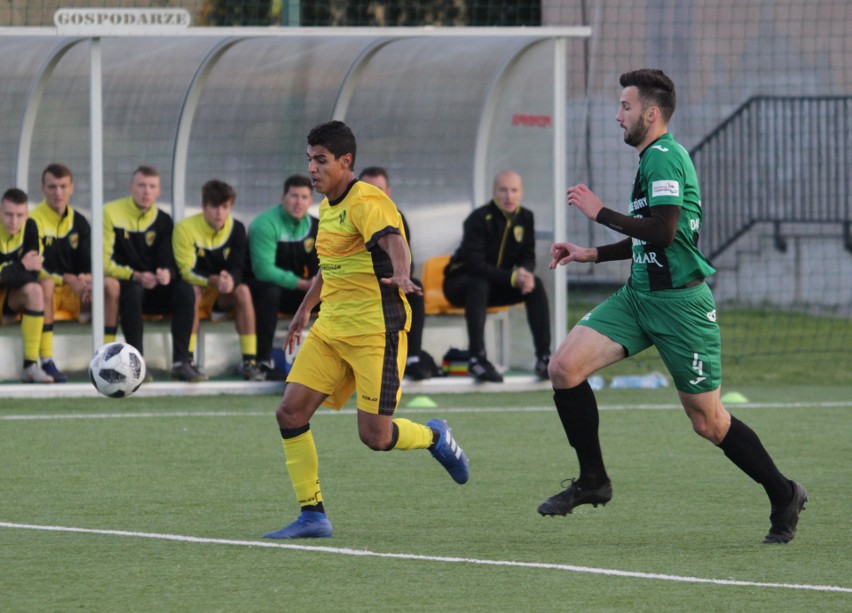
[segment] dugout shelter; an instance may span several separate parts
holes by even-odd
[[[40,200],[40,173],[47,164],[59,160],[74,171],[76,192],[71,202],[99,228],[102,203],[126,195],[132,171],[140,164],[154,164],[161,172],[163,191],[159,202],[178,220],[200,203],[200,186],[212,177],[229,182],[237,191],[235,215],[246,222],[279,200],[283,180],[292,173],[305,173],[305,137],[310,127],[333,118],[348,122],[358,139],[356,170],[371,165],[385,166],[390,173],[394,197],[412,225],[414,258],[421,265],[429,256],[450,253],[459,242],[463,217],[490,198],[492,177],[501,169],[513,168],[525,178],[525,205],[537,214],[541,262],[547,262],[549,242],[565,233],[564,196],[567,172],[583,161],[570,155],[571,143],[583,141],[582,122],[566,122],[566,102],[574,90],[583,101],[583,75],[581,47],[591,32],[587,27],[413,29],[409,28],[206,28],[136,32],[100,25],[98,29],[8,28],[0,32],[0,96],[5,112],[0,120],[0,175],[4,184],[25,189],[34,203]],[[565,284],[543,273],[555,302],[553,313],[566,312]],[[95,347],[101,341],[101,301],[96,294],[93,333]],[[555,339],[565,334],[561,316],[554,321]],[[94,250],[101,250],[99,233],[93,233]],[[96,277],[101,260],[95,257]]]

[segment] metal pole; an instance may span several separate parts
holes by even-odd
[[[301,6],[301,0],[283,0],[283,5],[281,11],[281,25],[292,27],[297,27],[301,26],[300,12]]]
[[[103,124],[102,101],[102,71],[100,38],[94,36],[91,40],[90,73],[90,102],[91,202],[92,232],[91,236],[93,285],[92,306],[92,325],[93,351],[103,345],[104,315],[104,277],[103,190]]]
[[[553,80],[554,84],[553,99],[553,182],[554,242],[563,242],[567,237],[565,208],[567,143],[566,142],[566,96],[567,92],[566,81],[566,71],[567,65],[566,52],[567,46],[565,37],[554,37]],[[567,333],[567,314],[568,302],[565,266],[559,266],[554,272],[554,304],[553,323],[554,337],[558,346]]]

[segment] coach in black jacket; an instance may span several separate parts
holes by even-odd
[[[493,198],[491,202],[474,210],[465,221],[462,242],[445,269],[444,292],[449,302],[465,309],[470,357],[469,373],[479,381],[503,382],[502,376],[486,358],[484,335],[487,307],[502,306],[525,302],[528,322],[533,336],[536,356],[535,373],[546,380],[551,340],[548,299],[542,281],[533,274],[535,266],[535,233],[533,212],[521,207],[523,188],[520,175],[508,169],[496,174],[493,187]]]

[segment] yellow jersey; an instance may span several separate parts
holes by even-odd
[[[398,234],[406,239],[400,213],[389,197],[381,190],[369,184],[355,180],[343,195],[332,203],[326,198],[320,203],[319,222],[316,249],[323,281],[317,331],[329,338],[410,330],[411,310],[404,293],[398,287],[381,284],[380,279],[393,276],[393,267],[390,257],[378,244],[379,239],[390,234]]]

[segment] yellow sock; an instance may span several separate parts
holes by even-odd
[[[309,429],[308,431],[295,437],[282,439],[286,458],[286,467],[300,506],[315,505],[323,501],[320,489],[318,471],[318,456],[312,433]]]
[[[117,334],[117,327],[105,327],[104,332],[104,344],[115,342]]]
[[[192,333],[190,338],[188,350],[189,350],[190,355],[194,355],[196,347],[197,343],[197,333]]]
[[[432,429],[426,426],[406,419],[399,418],[392,421],[397,426],[399,435],[394,449],[403,450],[423,449],[428,447],[432,444],[433,434]]]
[[[23,341],[23,356],[25,360],[37,362],[39,357],[39,349],[44,319],[43,312],[24,311],[21,322],[21,330]]]
[[[244,361],[252,361],[256,359],[257,349],[256,350],[257,342],[256,334],[248,334],[246,335],[239,335],[239,338],[242,356]]]
[[[40,342],[39,352],[41,359],[51,359],[53,355],[53,341],[54,333],[52,324],[43,326]]]

